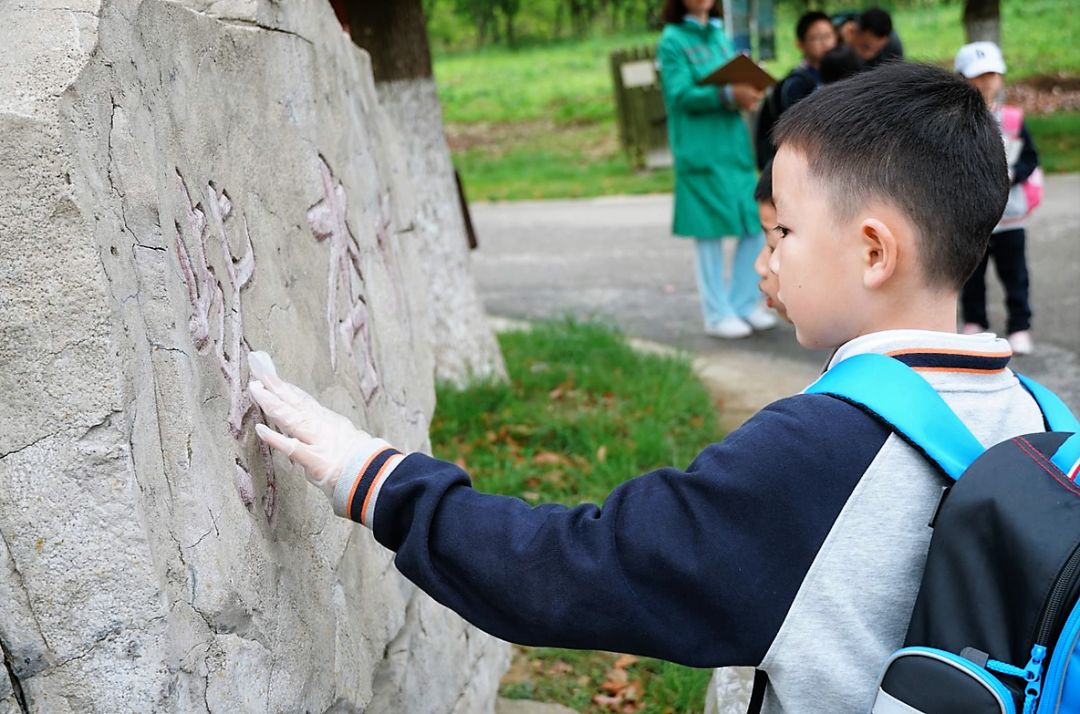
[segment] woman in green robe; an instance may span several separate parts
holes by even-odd
[[[775,316],[762,305],[753,263],[764,242],[753,194],[757,179],[749,135],[739,110],[754,108],[762,94],[750,85],[702,85],[697,83],[735,55],[720,20],[714,0],[666,0],[663,15],[666,25],[659,44],[658,53],[675,174],[674,234],[695,239],[697,275],[707,334],[723,338],[745,337],[755,329],[768,329],[776,324]],[[723,238],[737,239],[730,283],[725,279]]]

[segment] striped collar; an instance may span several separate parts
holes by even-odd
[[[963,374],[1000,374],[1006,372],[1012,353],[1007,341],[990,333],[969,335],[921,330],[890,330],[865,335],[852,340],[839,347],[828,362],[827,369],[844,360],[857,354],[872,353],[883,354],[894,357],[922,373],[944,372]]]

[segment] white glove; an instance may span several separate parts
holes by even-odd
[[[335,491],[345,474],[344,492],[361,476],[356,472],[375,454],[390,447],[384,440],[374,438],[356,427],[345,417],[324,407],[303,390],[279,378],[270,356],[264,352],[250,352],[248,358],[252,380],[248,386],[252,397],[281,433],[261,424],[255,425],[258,436],[272,448],[282,452],[294,463],[304,468],[308,480],[323,490],[332,501],[338,515],[347,516],[346,493],[339,494],[342,498],[335,498]]]

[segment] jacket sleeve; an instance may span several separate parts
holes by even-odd
[[[662,85],[668,104],[690,113],[702,113],[729,109],[722,100],[721,88],[714,85],[698,85],[695,81],[686,57],[677,43],[669,40],[661,40],[658,50]]]
[[[1035,145],[1032,137],[1025,122],[1022,122],[1019,137],[1022,143],[1022,149],[1019,157],[1014,167],[1013,180],[1014,185],[1022,183],[1027,180],[1039,165],[1039,159]]]
[[[419,454],[407,455],[381,483],[373,509],[373,531],[378,542],[395,551],[398,570],[427,593],[488,633],[521,644],[609,650],[653,656],[693,666],[756,665],[763,659],[818,550],[859,478],[889,435],[881,425],[853,407],[823,395],[801,395],[771,405],[721,443],[707,447],[685,471],[663,468],[622,484],[599,506],[529,505],[519,499],[478,493],[460,467]]]

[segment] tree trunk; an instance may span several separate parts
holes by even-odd
[[[354,42],[370,53],[376,82],[431,77],[433,73],[422,4],[422,0],[395,0],[391,2],[368,2],[364,0],[347,0],[349,32]]]
[[[1000,0],[966,0],[963,17],[967,42],[984,41],[992,41],[1000,46]]]

